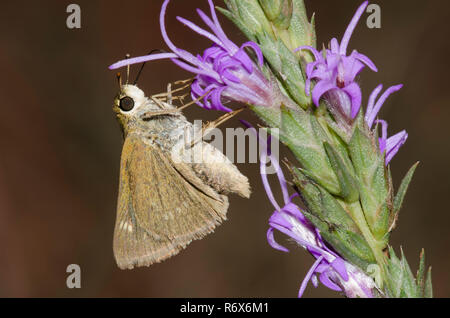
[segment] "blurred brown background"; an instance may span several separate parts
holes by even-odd
[[[292,253],[281,253],[270,248],[266,241],[267,220],[273,210],[261,186],[257,164],[239,165],[240,169],[250,178],[254,192],[250,200],[232,197],[228,220],[207,238],[195,242],[177,256],[161,264],[129,271],[121,271],[116,266],[111,252],[122,138],[111,109],[117,86],[114,73],[106,67],[129,53],[133,56],[142,55],[155,48],[165,48],[159,32],[158,18],[161,0],[97,1],[77,0],[82,12],[82,27],[78,30],[66,29],[66,8],[70,1],[2,1],[0,16],[1,117],[0,123],[0,296],[80,297],[295,297],[301,282],[313,260],[306,252],[290,243]],[[371,57],[380,70],[377,74],[366,70],[360,78],[365,100],[376,85],[383,82],[387,86],[404,83],[405,87],[388,100],[381,115],[390,122],[390,134],[405,128],[410,139],[391,163],[396,186],[410,166],[419,159],[421,163],[407,197],[398,226],[390,242],[397,250],[401,244],[414,271],[417,267],[420,248],[426,248],[428,263],[433,265],[433,280],[436,297],[450,296],[449,212],[450,168],[449,129],[450,111],[448,22],[450,5],[448,1],[377,1],[382,10],[382,29],[368,29],[362,19],[349,46]],[[318,43],[326,42],[334,36],[341,37],[360,1],[322,1],[306,0],[309,15],[316,11]],[[184,48],[198,53],[210,43],[183,27],[174,19],[177,14],[198,21],[194,8],[207,8],[207,0],[174,1],[169,5],[168,30],[174,42]],[[191,76],[165,60],[147,65],[139,84],[149,94],[164,91],[166,83]],[[66,288],[66,267],[74,262],[82,268],[82,288],[74,291]],[[335,297],[339,295],[322,287],[314,289],[310,284],[304,297]],[[212,119],[220,114],[192,108],[187,111],[188,118]],[[239,43],[245,40],[236,28],[221,16],[227,34]],[[243,116],[255,124],[257,119],[248,112]],[[235,120],[226,125],[237,127],[240,123]],[[278,236],[279,240],[286,243],[285,237]]]

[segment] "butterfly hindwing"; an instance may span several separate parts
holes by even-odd
[[[228,203],[226,196],[220,195],[200,180],[187,164],[173,162],[168,154],[164,153],[158,146],[152,144],[143,137],[136,134],[129,134],[125,140],[122,152],[118,203],[113,245],[115,257],[119,267],[123,269],[138,266],[148,266],[156,262],[162,261],[176,254],[193,240],[198,239],[213,231],[216,225],[226,218]]]

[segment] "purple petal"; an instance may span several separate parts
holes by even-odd
[[[329,72],[337,68],[339,65],[343,57],[338,54],[334,54],[332,53],[327,55],[326,64],[326,68],[328,72]]]
[[[178,59],[172,59],[172,62],[179,66],[180,67],[190,72],[194,73],[208,76],[214,79],[218,80],[218,77],[216,73],[212,71],[209,71],[197,68],[190,65]]]
[[[234,75],[228,70],[224,70],[226,71],[223,71],[221,75],[226,79],[233,82],[238,84],[241,83],[240,79]]]
[[[276,224],[285,228],[289,230],[292,230],[293,226],[283,215],[284,214],[277,211],[275,211],[269,219],[269,223],[272,224]]]
[[[346,55],[347,47],[353,32],[357,25],[368,4],[368,1],[365,1],[357,10],[346,30],[340,45],[340,54],[342,55]]]
[[[215,33],[219,32],[217,27],[211,19],[211,18],[206,15],[202,10],[197,8],[197,10],[196,8],[197,13],[206,25]]]
[[[303,246],[308,246],[311,244],[310,243],[306,241],[301,237],[295,233],[292,229],[287,228],[277,223],[269,223],[269,225],[273,228],[286,235],[293,239],[299,244]]]
[[[379,144],[381,154],[382,153],[384,153],[386,149],[387,133],[388,124],[387,123],[385,120],[376,120],[375,123],[377,124],[381,124],[382,128],[382,135],[379,139]]]
[[[231,59],[227,51],[221,50],[220,53],[219,53],[215,55],[213,61],[212,59],[213,69],[217,71],[218,71],[220,67],[224,67],[227,63],[229,64],[225,67],[232,66],[238,66],[240,63],[237,61],[233,59]]]
[[[203,101],[205,100],[201,101],[197,100],[195,103],[199,106],[205,109],[210,109],[210,107]],[[193,92],[191,92],[191,96],[192,100],[196,100],[197,99],[201,96],[203,95],[197,95]]]
[[[274,167],[276,171],[277,175],[280,185],[282,191],[283,197],[285,204],[288,204],[290,201],[288,192],[287,183],[283,172],[280,166],[278,160],[274,157],[276,156],[270,156],[271,162]]]
[[[349,85],[343,88],[343,92],[344,90],[349,96],[351,100],[351,118],[354,119],[358,113],[360,109],[362,97],[361,94],[361,90],[358,84],[354,82]]]
[[[267,195],[270,201],[276,210],[280,211],[281,209],[274,197],[269,183],[267,178],[266,167],[267,154],[265,149],[261,149],[260,160],[260,173],[262,180],[263,185]]]
[[[324,63],[321,61],[316,61],[314,62],[308,63],[306,67],[306,74],[308,78],[311,78],[311,75],[315,68],[319,63]]]
[[[222,87],[221,87],[214,89],[211,95],[211,102],[215,109],[219,110],[228,109],[222,104],[221,100],[221,97],[222,93],[226,87],[224,86]]]
[[[208,0],[209,5],[212,18],[213,18],[214,23],[216,26],[216,31],[219,35],[222,38],[227,39],[225,33],[221,27],[215,11],[215,7],[213,2],[212,0]],[[233,44],[231,41],[227,41],[230,42]]]
[[[259,66],[263,66],[264,61],[264,57],[262,52],[261,49],[257,43],[250,41],[248,41],[241,46],[241,48],[248,47],[252,49],[255,53],[258,61]]]
[[[330,265],[341,277],[344,281],[348,281],[349,277],[347,271],[344,260],[342,258],[338,257],[336,257],[336,258]]]
[[[401,89],[404,86],[401,84],[399,85],[393,86],[387,89],[378,100],[373,108],[370,113],[366,121],[369,127],[371,127],[377,115],[387,98],[393,93]]]
[[[356,77],[364,68],[365,67],[363,63],[358,60],[354,59],[350,57],[342,57],[342,66],[343,64],[344,74],[340,77],[344,78],[344,82],[347,84],[354,81]]]
[[[299,298],[301,298],[307,286],[308,281],[310,280],[316,269],[318,265],[322,262],[323,258],[323,256],[320,256],[315,262],[310,269],[306,275],[301,285],[298,295]]]
[[[297,52],[301,50],[307,50],[311,52],[314,56],[316,61],[322,60],[322,57],[320,53],[314,47],[310,46],[300,46],[293,51],[296,52]]]
[[[334,256],[330,254],[322,248],[309,241],[301,236],[295,232],[285,228],[275,223],[272,223],[271,226],[279,231],[295,240],[298,244],[309,250],[310,252],[315,253],[324,257],[325,258],[330,258],[334,257]]]
[[[261,66],[263,66],[264,60],[263,54],[260,48],[255,42],[250,41],[243,44],[240,49],[242,49],[246,47],[250,47],[255,53],[257,57],[258,63]],[[246,55],[248,56],[247,53]]]
[[[326,272],[321,273],[319,278],[322,284],[332,290],[336,291],[340,291],[342,290],[340,287],[330,280],[328,271],[324,271]]]
[[[313,79],[318,79],[321,81],[327,81],[332,83],[336,83],[335,76],[336,78],[335,72],[336,74],[335,69],[331,69],[327,67],[326,68],[323,64],[319,64],[311,73],[310,75],[310,79],[315,78]]]
[[[191,95],[193,98],[193,100],[197,99],[205,94],[208,90],[203,88],[200,84],[197,78],[191,85]],[[202,101],[197,101],[196,103],[201,106],[203,107],[203,103],[200,102]]]
[[[372,117],[372,114],[375,103],[377,97],[381,91],[384,85],[380,84],[373,90],[369,98],[368,105],[366,110],[365,121],[370,129],[373,123],[374,122],[370,122],[369,124],[369,118]],[[373,117],[374,118],[376,117],[376,113]]]
[[[267,178],[266,167],[266,163],[268,155],[270,152],[270,148],[267,144],[265,140],[258,134],[257,135],[259,140],[260,150],[260,172],[266,192],[269,198],[273,205],[278,211],[281,210],[279,205],[277,204],[272,192]],[[287,187],[287,183],[285,177],[278,161],[276,157],[270,154],[269,158],[277,174],[280,185],[282,191],[283,197],[285,204],[288,204],[290,201]]]
[[[204,92],[203,88],[200,85],[199,81],[196,78],[191,85],[191,92],[199,96],[202,96]]]
[[[273,247],[275,249],[285,252],[289,252],[289,250],[276,242],[274,238],[274,230],[273,228],[269,228],[267,232],[267,238],[269,245]]]
[[[192,30],[201,35],[209,39],[218,45],[222,45],[222,43],[216,36],[205,30],[199,27],[192,22],[184,18],[180,17],[177,16],[176,19],[188,27]]]
[[[282,210],[287,213],[293,216],[298,219],[301,223],[304,223],[305,219],[298,206],[295,204],[291,202],[284,206]]]
[[[372,71],[377,72],[378,72],[378,70],[375,64],[366,56],[357,52],[358,51],[354,50],[351,55],[353,57],[357,59],[368,66]]]
[[[164,40],[168,46],[173,52],[178,53],[178,49],[173,43],[168,36],[167,33],[165,26],[165,16],[168,4],[169,4],[170,0],[165,0],[162,6],[160,14],[160,25],[161,33],[162,35]],[[196,61],[195,57],[191,56],[185,56],[187,57],[182,57],[187,60],[189,62],[195,64]]]
[[[239,49],[233,57],[234,58],[239,61],[244,68],[249,74],[253,73],[253,63],[249,56],[246,53],[242,47],[241,49]]]
[[[199,67],[204,65],[195,57],[195,56],[188,52],[180,49],[175,46],[168,36],[165,25],[165,16],[168,4],[169,4],[170,0],[165,0],[162,6],[160,14],[160,28],[162,36],[166,44],[174,53],[178,55],[178,57],[194,65],[199,66]]]
[[[223,51],[223,55],[216,58],[214,65],[214,69],[220,74],[225,70],[229,68],[232,69],[239,69],[242,65],[240,62],[234,59],[229,58],[228,53],[224,52]]]
[[[310,280],[314,287],[317,288],[319,284],[319,282],[316,275],[313,275]]]
[[[337,87],[334,83],[327,81],[323,80],[325,81],[319,81],[315,86],[312,93],[312,97],[313,101],[316,106],[319,106],[319,101],[323,94],[333,89],[336,89]]]
[[[204,62],[212,62],[223,50],[221,47],[214,45],[209,48],[206,49],[203,53],[203,54],[202,58]]]
[[[335,38],[334,38],[330,41],[331,53],[338,55],[340,50],[340,46],[337,39]]]
[[[229,40],[221,28],[219,23],[216,25],[202,10],[198,9],[197,8],[197,12],[203,21],[214,33],[221,42],[221,46],[232,54],[236,52],[237,51],[237,47],[233,42]]]
[[[386,157],[386,164],[387,166],[392,159],[395,155],[396,155],[400,148],[406,141],[408,137],[408,135],[405,130],[389,138],[388,139],[386,143],[387,154]]]
[[[125,59],[117,62],[109,66],[111,70],[120,68],[124,66],[141,63],[153,60],[172,58],[176,58],[178,57],[176,54],[172,53],[160,53],[158,54],[151,54],[149,55],[132,58]]]

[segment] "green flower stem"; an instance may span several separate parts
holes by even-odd
[[[347,206],[348,210],[361,232],[363,236],[366,240],[371,249],[380,268],[383,278],[385,275],[385,270],[386,258],[382,250],[385,245],[385,243],[377,240],[373,235],[367,222],[360,204],[359,201],[349,204],[340,202],[345,206]],[[379,286],[380,289],[384,286]]]

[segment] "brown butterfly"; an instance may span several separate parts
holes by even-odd
[[[113,244],[114,255],[119,268],[128,269],[160,262],[176,254],[193,240],[200,239],[210,232],[225,219],[229,203],[226,194],[235,193],[247,198],[251,195],[248,180],[229,160],[223,153],[211,145],[201,140],[190,147],[176,147],[183,143],[186,130],[193,129],[193,125],[182,115],[180,109],[172,106],[172,93],[155,95],[149,98],[135,85],[120,85],[120,91],[115,99],[113,109],[121,126],[125,140],[123,146],[120,169],[120,179],[117,212]],[[188,155],[183,151],[187,148],[203,158],[201,162],[187,160]]]

